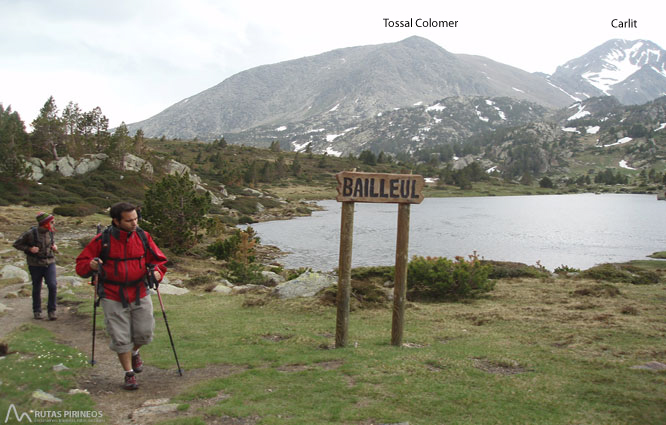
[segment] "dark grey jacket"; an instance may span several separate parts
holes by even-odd
[[[44,267],[52,263],[55,263],[55,256],[52,247],[54,240],[54,233],[41,226],[36,228],[32,228],[22,234],[13,244],[14,248],[25,252],[27,257],[27,262],[29,266],[40,266]],[[29,249],[34,246],[40,247],[38,253],[34,254],[30,253]]]

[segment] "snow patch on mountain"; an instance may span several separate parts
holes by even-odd
[[[478,105],[476,108],[476,113],[479,118],[481,121],[488,122],[489,120],[489,118],[483,116],[481,112],[481,111],[478,110]]]
[[[585,117],[586,116],[592,114],[588,111],[585,111],[585,106],[579,103],[580,104],[575,104],[570,107],[571,108],[578,106],[578,112],[570,117],[566,120],[570,121]]]
[[[446,106],[444,106],[439,103],[435,104],[426,108],[426,112],[435,111],[442,111],[446,109]]]
[[[633,139],[630,137],[624,137],[624,138],[617,140],[617,142],[610,144],[600,146],[603,147],[603,148],[615,146],[627,143],[632,141]]]
[[[618,165],[622,168],[632,170],[636,170],[636,168],[633,168],[629,166],[626,160],[621,160]]]
[[[560,87],[554,84],[549,80],[547,80],[547,83],[553,87],[559,90],[568,96],[572,99],[577,102],[580,102],[582,99],[579,98],[567,92],[567,91]],[[514,88],[514,90],[518,90],[516,89]]]
[[[333,156],[340,157],[342,154],[343,153],[335,150],[331,147],[327,147],[326,149],[326,153]]]

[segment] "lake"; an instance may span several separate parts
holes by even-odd
[[[438,256],[452,259],[456,256],[466,257],[474,252],[484,259],[521,262],[531,265],[540,264],[550,270],[562,265],[583,269],[602,263],[644,259],[653,252],[666,250],[666,202],[656,200],[656,195],[596,194],[452,198],[426,198],[421,205],[411,205],[409,255]],[[341,204],[332,200],[319,202],[325,210],[315,212],[309,217],[253,224],[263,244],[274,245],[289,254],[277,260],[287,268],[310,267],[315,270],[328,271],[338,267]],[[395,261],[398,204],[369,204],[355,203],[352,266],[393,265]]]

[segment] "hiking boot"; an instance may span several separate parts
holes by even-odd
[[[34,312],[34,319],[39,320],[43,319],[42,318],[42,312]]]
[[[54,321],[52,320],[57,320],[57,316],[55,311],[50,311],[49,310],[48,315],[49,320]]]
[[[126,390],[136,390],[138,389],[138,385],[136,379],[135,373],[133,372],[126,372],[125,375],[125,379],[123,387]]]
[[[134,372],[137,373],[141,373],[143,369],[143,362],[141,358],[139,353],[135,354],[137,355],[132,355],[132,367]]]

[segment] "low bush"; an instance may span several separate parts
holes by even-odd
[[[483,265],[489,266],[489,273],[488,278],[493,279],[529,278],[540,278],[549,277],[550,273],[542,267],[533,266],[529,266],[523,263],[486,260],[480,260]]]
[[[454,300],[474,297],[490,291],[494,288],[494,282],[488,279],[492,267],[481,262],[476,255],[470,255],[468,261],[461,257],[456,257],[455,261],[444,258],[421,257],[415,256],[408,265],[408,297],[412,299],[419,299]]]
[[[371,267],[361,267],[353,268],[351,272],[351,278],[359,280],[370,280],[379,279],[383,281],[390,281],[394,280],[394,266],[375,266]]]
[[[80,203],[74,204],[60,206],[53,208],[53,213],[61,216],[78,217],[87,216],[99,212],[100,208],[95,205],[84,203]]]
[[[253,214],[257,212],[257,205],[260,199],[256,197],[242,197],[240,196],[233,200],[229,199],[224,200],[224,205],[229,208],[235,209],[244,215],[249,215]]]
[[[602,281],[617,283],[646,284],[656,284],[660,282],[660,277],[658,273],[648,270],[644,270],[634,266],[626,264],[610,264],[608,263],[599,265],[583,271],[579,275],[580,278],[584,278]]]
[[[570,273],[580,273],[580,269],[575,268],[567,266],[568,265],[562,265],[554,269],[555,274],[567,276]]]
[[[240,242],[240,232],[239,230],[231,236],[223,240],[217,241],[207,247],[207,251],[214,256],[217,260],[228,260],[233,257],[238,249]]]

